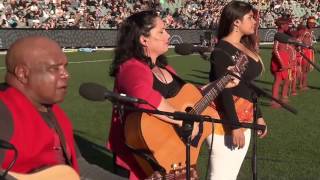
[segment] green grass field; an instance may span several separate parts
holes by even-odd
[[[259,100],[263,111],[264,117],[268,124],[269,135],[264,139],[258,139],[258,179],[262,180],[275,179],[313,180],[320,179],[320,109],[318,105],[320,104],[320,73],[314,70],[309,77],[310,90],[306,92],[298,92],[300,95],[290,98],[290,104],[299,111],[299,115],[294,115],[282,109],[271,109],[268,105],[269,101],[263,98]],[[78,89],[81,83],[86,82],[96,82],[105,85],[108,89],[112,89],[113,85],[113,79],[109,77],[108,72],[112,56],[111,52],[99,51],[91,54],[83,53],[67,53],[70,62],[69,69],[71,77],[68,94],[62,106],[66,111],[72,120],[74,125],[76,139],[83,155],[87,160],[111,171],[112,169],[112,159],[110,153],[106,151],[105,144],[109,131],[111,111],[111,103],[107,101],[105,102],[91,102],[82,98],[78,93]],[[209,62],[201,59],[198,55],[186,56],[176,56],[171,50],[168,54],[169,62],[186,81],[196,84],[205,84],[208,78]],[[269,71],[269,67],[271,52],[270,46],[262,49],[261,53],[266,69],[262,76],[257,80],[256,84],[270,93],[273,79]],[[250,149],[244,162],[239,175],[239,180],[246,180],[251,179],[251,149]],[[198,168],[203,180],[206,169],[208,153],[205,144],[202,149],[198,164]],[[3,54],[0,58],[0,78],[3,79],[4,71]]]

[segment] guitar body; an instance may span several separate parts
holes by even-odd
[[[150,114],[144,113],[132,113],[127,116],[124,129],[125,133],[126,143],[131,147],[135,149],[142,149],[152,151],[152,156],[160,166],[161,166],[165,169],[167,174],[175,173],[176,169],[181,169],[185,168],[186,156],[186,152],[185,143],[180,138],[173,125],[161,120]],[[189,107],[194,107],[195,105],[203,96],[200,90],[192,84],[185,84],[176,96],[167,100],[176,110],[184,112]],[[191,146],[190,152],[190,159],[191,165],[196,165],[197,160],[202,143],[212,132],[212,122],[203,122],[203,132],[197,147]],[[243,119],[241,122],[251,121],[252,117],[251,109],[253,104],[246,100],[234,97],[234,98],[239,119]],[[155,171],[146,160],[138,155],[134,155],[140,166],[148,177]],[[219,113],[215,108],[215,104],[213,103],[205,109],[201,114],[210,116],[212,118],[221,119]],[[214,133],[222,135],[229,131],[223,127],[221,123],[214,123]]]
[[[19,180],[80,180],[80,178],[76,171],[71,167],[66,165],[56,165],[52,167],[50,167],[48,168],[35,173],[27,174],[16,173],[14,172],[9,172],[8,174]]]
[[[166,171],[168,173],[174,169],[174,166],[180,164],[185,167],[186,158],[185,157],[185,143],[180,138],[176,132],[173,125],[164,121],[160,120],[154,116],[146,113],[133,113],[127,116],[125,127],[125,135],[127,144],[136,149],[147,149],[151,151],[154,158]],[[184,112],[187,107],[193,107],[196,102],[203,97],[200,91],[194,86],[190,84],[185,84],[176,96],[167,100],[176,110]],[[191,146],[191,165],[196,165],[198,155],[201,146],[206,137],[212,133],[212,124],[204,121],[203,132],[197,147]],[[135,155],[140,165],[148,176],[154,172],[149,163],[139,156]],[[203,111],[202,115],[208,115],[212,117],[219,117],[218,113],[210,106]]]

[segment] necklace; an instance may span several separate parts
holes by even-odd
[[[155,75],[157,79],[161,81],[163,83],[167,84],[167,80],[161,68],[157,66],[155,66],[153,70],[153,74]]]

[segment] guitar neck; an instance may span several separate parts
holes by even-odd
[[[196,114],[201,114],[206,108],[218,95],[225,87],[232,77],[231,75],[226,75],[213,82],[211,82],[207,88],[208,90],[200,101],[195,105],[194,110]]]

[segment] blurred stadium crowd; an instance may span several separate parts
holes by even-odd
[[[123,20],[132,13],[146,9],[152,8],[158,11],[160,15],[164,18],[168,28],[183,29],[212,29],[217,26],[222,7],[231,0],[0,0],[0,18],[1,28],[31,28],[54,29],[116,29]],[[271,28],[275,27],[275,20],[280,16],[285,14],[291,17],[293,26],[296,26],[310,16],[315,16],[318,27],[320,24],[320,8],[319,4],[320,0],[249,0],[260,12],[259,20],[260,28]]]

